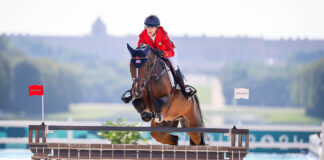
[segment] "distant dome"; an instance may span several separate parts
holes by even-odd
[[[106,36],[107,34],[106,30],[106,26],[100,18],[99,16],[96,21],[93,23],[92,28],[91,35],[96,36]]]

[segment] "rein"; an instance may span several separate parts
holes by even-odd
[[[158,60],[157,55],[153,55],[154,57],[153,64],[151,65],[150,63],[152,63],[148,60],[150,67],[151,66],[149,70],[148,73],[145,78],[138,78],[138,72],[139,68],[137,68],[135,69],[136,75],[136,77],[131,79],[134,81],[135,81],[135,85],[133,83],[133,87],[134,86],[137,86],[137,82],[140,80],[143,80],[144,81],[142,86],[141,86],[140,90],[143,90],[146,86],[152,79],[150,78],[155,77],[155,79],[153,79],[153,81],[159,79],[166,71],[165,67],[162,72],[159,74],[152,74],[152,72]],[[141,59],[147,59],[149,58],[147,57],[143,58],[138,58]],[[131,59],[135,59],[137,58],[133,58]],[[153,75],[155,76],[152,76]]]
[[[152,86],[148,85],[150,81],[154,81],[158,79],[165,73],[166,73],[166,70],[163,66],[163,70],[162,72],[158,74],[152,74],[154,67],[155,69],[156,63],[161,62],[158,59],[157,55],[152,54],[154,57],[153,64],[150,63],[152,62],[148,60],[149,66],[151,66],[145,78],[138,78],[138,72],[139,68],[136,68],[136,77],[132,79],[135,81],[135,86],[134,83],[133,82],[133,87],[132,89],[134,89],[134,87],[136,87],[139,80],[144,80],[143,84],[140,88],[140,89],[142,92],[144,88],[146,88],[148,99],[149,103],[148,101],[149,108],[153,116],[155,115],[155,113],[152,108],[153,104],[152,105],[154,97],[151,96],[153,95],[152,92],[151,87]],[[148,57],[144,57],[146,58],[140,58],[143,59],[148,59]],[[131,58],[134,59],[136,58]]]
[[[150,61],[148,61],[150,66],[151,66],[148,72],[148,73],[145,78],[138,78],[138,72],[139,68],[134,69],[136,70],[136,77],[132,79],[136,82],[134,83],[136,83],[140,80],[144,80],[143,84],[140,89],[143,90],[146,86],[150,80],[151,78],[151,74],[156,63],[156,61],[157,57],[155,55],[152,66],[150,63]],[[144,57],[146,58],[140,58],[143,59],[148,59],[148,57]],[[131,58],[134,59],[136,58]],[[136,84],[134,85],[136,86]]]

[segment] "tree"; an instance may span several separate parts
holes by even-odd
[[[299,71],[295,77],[293,83],[293,90],[291,96],[291,98],[294,104],[301,106],[303,106],[307,108],[307,114],[321,118],[324,118],[324,98],[323,100],[324,94],[324,58],[319,60],[312,63],[308,64]]]
[[[288,67],[276,66],[266,66],[253,64],[243,65],[232,65],[234,66],[228,65],[217,75],[222,82],[224,95],[226,99],[227,104],[233,104],[234,88],[250,88],[250,99],[248,100],[241,99],[237,100],[238,104],[243,105],[269,106],[290,106],[291,104],[290,98],[291,82],[292,73],[296,70]]]
[[[3,109],[8,108],[10,95],[10,86],[11,78],[9,64],[7,60],[4,56],[0,54],[0,110]]]
[[[28,92],[28,87],[31,85],[40,84],[40,73],[38,69],[30,62],[26,61],[23,61],[14,68],[14,75],[13,86],[14,96],[12,106],[9,110],[14,112],[41,113],[41,100],[39,96],[35,96],[29,97]]]
[[[4,35],[0,35],[0,52],[6,51],[9,47],[9,38],[8,37]]]
[[[138,131],[102,131],[98,132],[98,135],[111,141],[111,144],[138,144],[139,139],[140,140],[147,141],[147,138],[143,138],[141,137],[141,133]],[[139,126],[139,123],[128,124],[125,119],[119,118],[118,118],[116,122],[111,122],[109,121],[104,124],[104,126],[120,126],[118,127],[124,126],[128,126],[132,127]]]

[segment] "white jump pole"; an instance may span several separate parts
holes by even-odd
[[[44,95],[42,95],[42,125],[46,125],[44,123]]]
[[[233,128],[235,129],[237,124],[236,109],[237,105],[236,102],[237,104],[236,100],[239,99],[249,99],[249,89],[245,88],[234,88],[234,103],[233,101],[234,106],[233,108],[234,112],[233,110],[234,113],[233,118],[234,116],[233,120],[234,118],[234,124]]]
[[[236,98],[234,95],[233,102],[233,106],[234,104],[233,109],[233,113],[234,111],[233,116],[234,125],[233,128],[235,129],[237,124],[236,111],[237,104],[236,99]]]

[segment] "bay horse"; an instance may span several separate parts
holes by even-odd
[[[151,127],[177,127],[180,121],[181,127],[187,128],[204,127],[203,119],[198,97],[195,95],[187,100],[180,90],[178,90],[171,86],[170,80],[167,69],[163,60],[163,59],[158,56],[151,50],[150,46],[146,46],[134,49],[127,43],[127,47],[131,55],[130,68],[131,75],[133,82],[130,92],[133,100],[132,103],[137,111],[141,116],[142,120],[147,121],[145,122],[151,121]],[[169,134],[171,132],[151,132],[151,136],[157,141],[163,144],[178,145],[178,136]],[[204,133],[187,132],[190,138],[190,145],[204,145]]]

